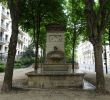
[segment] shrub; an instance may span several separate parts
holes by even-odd
[[[22,65],[20,61],[16,61],[14,64],[14,68],[22,68]]]
[[[22,65],[27,66],[32,65],[30,64],[34,63],[34,57],[23,57],[22,59],[21,57]]]
[[[34,57],[23,57],[18,60],[20,61],[15,61],[14,68],[23,68],[27,67],[33,63],[34,63]]]
[[[21,58],[17,61],[15,61],[14,68],[22,68],[27,67],[33,63],[34,63],[34,55],[35,57],[33,50],[33,49],[30,45],[27,49],[26,47],[26,50],[23,54]]]
[[[2,67],[0,67],[0,72],[4,72],[4,68]]]

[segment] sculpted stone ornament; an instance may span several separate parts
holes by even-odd
[[[49,38],[50,42],[61,42],[62,40],[62,39],[61,35],[50,35]]]

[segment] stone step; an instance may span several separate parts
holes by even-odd
[[[43,69],[45,71],[66,71],[70,68],[67,66],[44,66]]]
[[[48,74],[59,74],[57,75],[62,74],[68,74],[68,71],[43,71],[43,73]]]
[[[72,66],[69,64],[43,64],[44,68],[45,66],[48,67],[46,66],[52,67],[50,66],[54,67],[58,66],[62,67],[67,66]]]

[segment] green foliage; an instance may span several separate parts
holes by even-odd
[[[30,47],[26,48],[26,50],[22,56],[19,60],[15,61],[14,67],[17,68],[22,68],[30,66],[29,65],[33,64],[35,60],[34,61],[35,57],[33,56],[35,56],[33,51],[33,47],[32,46],[28,46]]]
[[[46,45],[46,30],[44,25],[41,25],[40,32],[39,40],[39,44],[40,48],[44,49]]]
[[[65,0],[50,0],[52,1],[48,0],[26,0],[26,4],[23,10],[22,18],[21,21],[21,25],[24,29],[28,31],[34,27],[34,23],[36,23],[36,16],[40,16],[40,19],[44,25],[44,23],[46,24],[54,22],[61,22],[65,23],[66,21],[65,15],[63,11],[63,7],[62,5],[64,1]]]
[[[15,61],[14,66],[14,68],[22,68],[23,66],[21,63],[21,61]]]
[[[34,57],[28,58],[30,57],[23,57],[25,58],[21,58],[22,63],[21,64],[25,66],[25,67],[30,65],[35,62],[34,61],[35,58]]]
[[[0,59],[0,72],[4,72],[4,64]]]
[[[34,61],[35,58],[34,57],[28,58],[30,57],[23,57],[17,61],[15,61],[14,68],[24,68],[29,66],[34,63],[35,59]]]
[[[75,50],[81,40],[81,37],[85,35],[82,34],[84,34],[85,26],[84,21],[85,23],[84,18],[84,12],[83,14],[84,10],[84,6],[82,1],[80,0],[68,0],[66,4],[65,8],[67,11],[68,20],[67,27],[67,32],[65,34],[65,47],[66,57],[69,59],[74,57],[75,59],[76,55],[76,50]]]
[[[33,57],[34,55],[33,46],[30,45],[30,46],[26,48],[24,53],[23,54],[21,58],[26,57]]]
[[[1,3],[5,5],[7,4],[7,0],[0,0],[0,4]]]
[[[68,32],[65,32],[65,50],[66,58],[71,58],[72,52],[71,53],[72,47],[72,42],[71,37],[72,37],[70,32],[66,31]]]

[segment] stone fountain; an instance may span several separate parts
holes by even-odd
[[[40,64],[37,72],[35,71],[27,73],[28,79],[28,83],[29,87],[46,88],[65,87],[79,87],[83,86],[83,83],[84,73],[77,71],[73,72],[72,70],[72,66],[71,64],[67,64],[66,61],[65,55],[64,46],[65,41],[64,34],[65,27],[63,25],[59,24],[50,24],[46,26],[47,31],[47,35],[46,50],[46,57],[45,62],[41,67]],[[77,66],[76,67],[77,69]]]

